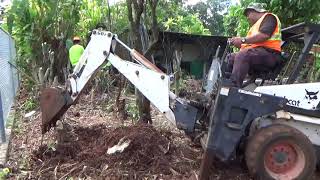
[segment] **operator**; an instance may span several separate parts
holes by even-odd
[[[74,68],[78,62],[80,58],[84,51],[84,47],[81,45],[80,44],[81,41],[79,37],[77,36],[76,35],[73,39],[73,45],[69,50],[69,57],[72,67],[73,70]]]
[[[251,27],[246,37],[234,37],[229,40],[231,44],[241,49],[238,53],[233,53],[228,56],[228,67],[230,71],[232,71],[230,78],[233,84],[238,87],[241,88],[244,80],[249,71],[249,69],[253,69],[259,71],[263,69],[270,68],[270,70],[275,67],[280,59],[281,55],[281,24],[279,18],[274,14],[268,12],[264,9],[265,5],[264,3],[250,3],[248,7],[245,9],[244,13],[247,18],[249,22]]]

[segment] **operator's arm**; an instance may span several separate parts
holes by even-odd
[[[260,42],[263,42],[267,40],[272,36],[267,34],[260,32],[258,34],[248,37],[246,37],[246,44],[252,44]]]
[[[246,39],[245,43],[248,44],[252,44],[262,42],[268,40],[272,35],[275,30],[277,23],[276,17],[275,17],[272,15],[267,15],[262,22],[260,27],[259,29],[259,33],[255,35],[248,37],[244,38]],[[235,46],[240,48],[241,44],[242,44],[241,39],[242,41],[242,37],[235,37],[231,39],[231,43]]]
[[[246,44],[252,44],[262,42],[268,40],[272,35],[275,30],[276,26],[277,26],[277,22],[276,18],[272,15],[271,16],[270,14],[266,16],[262,22],[260,27],[259,29],[259,33],[250,37],[246,37]]]

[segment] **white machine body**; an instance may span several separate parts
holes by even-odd
[[[69,76],[67,89],[70,93],[73,100],[77,99],[77,98],[87,83],[107,60],[137,88],[149,101],[173,123],[175,124],[175,117],[169,106],[170,84],[169,76],[163,73],[150,69],[143,65],[124,60],[117,56],[111,52],[115,35],[110,32],[95,30],[91,37],[91,39],[74,70],[73,74]]]
[[[256,87],[255,92],[256,92],[283,97],[288,100],[287,105],[290,106],[307,110],[315,110],[320,102],[319,95],[320,85],[320,81],[315,83],[306,83],[285,85],[265,86]],[[314,145],[320,146],[320,118],[284,111],[278,111],[276,114],[276,120],[272,121],[267,119],[262,120],[259,124],[264,124],[266,125],[261,125],[262,127],[271,123],[279,123],[288,125],[293,127],[297,129],[306,135]]]
[[[286,98],[288,101],[287,105],[308,110],[315,110],[320,101],[319,95],[320,87],[320,82],[316,82],[318,83],[310,83],[294,84],[284,85],[264,86],[256,87],[255,92],[257,92]]]

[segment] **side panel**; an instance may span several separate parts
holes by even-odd
[[[292,84],[288,85],[266,86],[261,86],[256,88],[255,91],[256,92],[272,95],[286,98],[288,101],[287,105],[300,108],[305,109],[311,110],[316,109],[320,101],[319,93],[320,89],[320,82],[316,82],[318,83],[314,83]]]
[[[206,151],[213,152],[220,160],[225,161],[230,160],[231,156],[235,151],[241,139],[246,133],[247,128],[254,119],[263,115],[273,114],[281,109],[285,106],[286,100],[283,98],[246,91],[240,89],[234,88],[229,89],[222,88],[216,102],[215,106],[214,115],[213,119],[210,119],[210,124],[207,143],[207,147]]]

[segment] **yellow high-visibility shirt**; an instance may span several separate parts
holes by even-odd
[[[72,46],[69,50],[69,58],[72,65],[73,66],[75,66],[78,62],[81,56],[84,51],[84,50],[83,46],[79,45],[80,44],[76,44]]]

